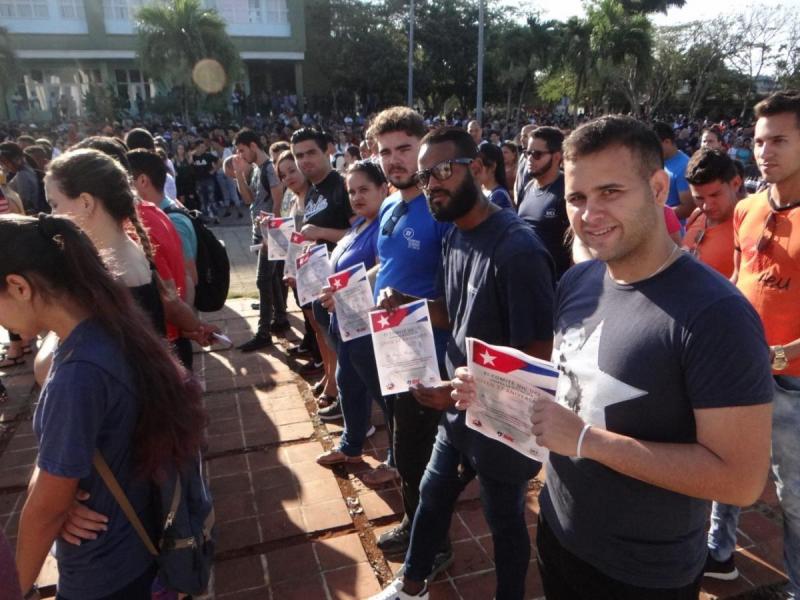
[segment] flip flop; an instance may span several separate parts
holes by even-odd
[[[0,363],[0,368],[11,368],[23,365],[26,362],[24,356],[10,357],[3,355],[0,359],[3,363]]]

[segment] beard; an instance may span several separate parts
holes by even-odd
[[[454,192],[450,192],[443,190],[437,190],[437,198],[447,197],[448,201],[444,204],[434,204],[430,195],[426,191],[426,196],[430,212],[436,221],[443,222],[452,222],[466,215],[476,204],[481,192],[474,180],[471,176],[468,176]]]
[[[554,159],[552,155],[551,156],[547,163],[537,169],[534,169],[530,171],[531,176],[536,177],[544,174],[548,172],[552,166]]]
[[[399,190],[403,190],[411,188],[417,186],[416,181],[414,176],[410,175],[402,179],[402,175],[396,174],[386,176],[388,180],[395,188]]]

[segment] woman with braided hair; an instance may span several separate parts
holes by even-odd
[[[136,264],[138,247],[128,247],[110,224],[93,230],[91,239],[70,219],[54,216],[29,217],[9,215],[0,217],[0,325],[30,336],[43,330],[54,331],[59,341],[32,421],[39,448],[37,463],[20,518],[16,557],[21,587],[34,597],[32,586],[54,541],[59,569],[58,600],[148,598],[156,569],[152,558],[92,465],[95,449],[102,454],[142,521],[152,528],[151,484],[167,465],[181,465],[198,454],[205,422],[199,387],[188,377],[125,286],[147,280],[148,266]],[[88,497],[87,505],[108,521],[79,545],[69,544],[62,532],[75,500],[81,493]],[[65,201],[78,203],[76,222],[96,199],[84,198],[82,193]],[[127,272],[115,279],[106,266],[125,266]],[[106,250],[103,261],[92,241]],[[103,218],[110,219],[116,208],[110,208]],[[59,196],[56,206],[66,200]]]

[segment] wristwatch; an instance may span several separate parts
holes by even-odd
[[[788,366],[789,362],[786,356],[785,351],[783,346],[778,345],[773,347],[774,357],[772,361],[772,368],[777,371],[784,370]]]

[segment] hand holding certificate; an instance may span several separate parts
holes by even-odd
[[[477,395],[466,411],[466,425],[492,439],[496,440],[537,461],[545,461],[548,451],[537,444],[531,430],[534,401],[539,398],[554,399],[558,380],[558,370],[550,363],[527,355],[515,349],[487,344],[473,338],[467,338],[468,369],[474,378]]]
[[[293,217],[288,217],[284,218],[278,217],[271,217],[266,221],[267,227],[267,240],[268,260],[275,261],[287,259],[291,235],[295,229],[295,221]]]
[[[359,264],[334,274],[328,277],[328,286],[332,289],[337,322],[341,339],[347,341],[365,336],[370,334],[369,312],[374,306],[373,295],[364,263]]]
[[[440,379],[432,328],[426,300],[419,300],[401,306],[390,312],[382,309],[375,310],[369,313],[369,321],[381,388],[383,395],[395,394],[408,391],[411,385],[435,386],[440,383]]]
[[[327,278],[331,273],[331,269],[326,246],[322,244],[312,246],[296,259],[296,269],[297,291],[301,307],[316,299],[327,282]]]

